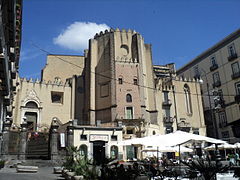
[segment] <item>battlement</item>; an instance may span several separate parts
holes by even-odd
[[[94,39],[98,39],[97,38],[102,36],[108,34],[116,32],[125,33],[133,34],[137,34],[138,33],[134,30],[128,29],[129,30],[123,29],[120,30],[119,28],[114,29],[112,28],[108,30],[107,28],[104,32],[102,31],[99,32],[101,33],[96,33],[94,37]]]
[[[69,82],[62,83],[64,82],[60,81],[56,81],[52,82],[53,81],[47,81],[43,80],[41,81],[38,79],[28,78],[30,79],[25,78],[21,78],[20,81],[22,82],[35,84],[39,84],[41,86],[45,85],[46,86],[50,86],[48,85],[55,86],[70,87],[70,86]]]

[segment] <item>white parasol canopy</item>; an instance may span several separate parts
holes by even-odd
[[[231,144],[225,143],[224,144],[218,145],[218,149],[235,149],[236,147],[236,146]],[[210,146],[203,148],[206,150],[215,150],[215,145],[214,144]]]
[[[172,147],[166,146],[159,146],[161,147],[156,148],[158,147],[154,147],[148,148],[148,147],[142,150],[142,152],[158,152],[156,151],[163,152],[177,152],[179,151],[179,147],[177,146]],[[181,152],[193,152],[193,150],[189,148],[182,146],[180,146],[181,150]]]
[[[163,135],[157,135],[149,136],[141,138],[135,138],[123,141],[118,142],[114,145],[123,145],[121,146],[134,145],[153,146],[160,146],[158,147],[166,146],[170,147],[171,146],[175,146],[184,144],[191,141],[198,141],[209,142],[215,144],[224,144],[227,142],[222,140],[211,138],[204,136],[194,134],[181,131],[176,131],[176,132]]]
[[[238,142],[234,144],[235,147],[239,149],[240,147],[240,143]]]
[[[185,132],[181,131],[175,131],[177,132],[167,134],[165,135],[152,136],[151,140],[146,141],[142,140],[142,145],[149,146],[172,146],[181,145],[191,141],[201,141],[208,142],[216,144],[223,144],[227,142],[221,140],[207,137],[190,133]]]

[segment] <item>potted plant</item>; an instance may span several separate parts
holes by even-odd
[[[3,168],[4,168],[5,162],[4,160],[0,160],[0,169]]]

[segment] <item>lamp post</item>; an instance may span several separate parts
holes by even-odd
[[[204,75],[206,79],[207,94],[209,103],[210,117],[211,122],[213,122],[213,126],[215,130],[215,137],[218,138],[218,133],[216,120],[214,116],[214,114],[211,103],[211,99],[209,90],[209,86],[208,79],[206,75],[206,72],[202,69],[201,69],[204,73]],[[200,84],[202,84],[205,82],[201,79],[199,80]]]

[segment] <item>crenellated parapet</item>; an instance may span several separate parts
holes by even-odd
[[[120,30],[119,28],[114,29],[112,28],[108,29],[107,29],[103,32],[104,31],[100,31],[100,32],[95,34],[94,39],[97,39],[99,37],[113,33],[127,33],[133,35],[134,34],[138,34],[135,30],[127,29],[129,30],[123,29]]]
[[[63,83],[62,81],[47,81],[43,80],[41,81],[38,79],[28,78],[30,79],[26,78],[21,78],[20,81],[22,83],[27,83],[35,85],[44,86],[49,86],[64,87],[70,87],[70,84],[67,82]]]

